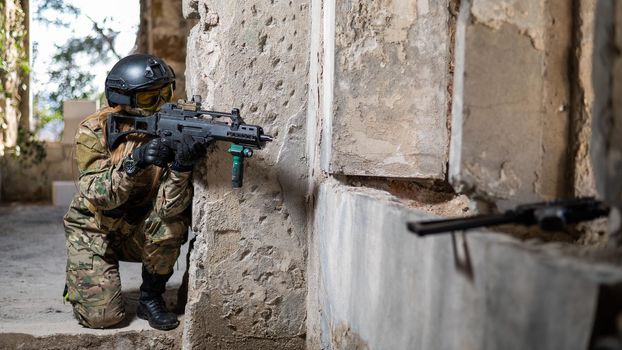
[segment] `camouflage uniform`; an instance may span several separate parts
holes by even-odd
[[[118,267],[118,261],[142,262],[148,272],[162,275],[171,274],[180,251],[180,247],[186,239],[189,218],[188,214],[193,192],[189,172],[178,172],[168,169],[164,170],[157,193],[152,193],[152,184],[156,169],[151,165],[130,178],[121,168],[121,162],[113,165],[110,153],[104,141],[104,132],[96,119],[87,119],[81,124],[76,137],[76,154],[79,170],[79,188],[64,219],[68,257],[66,272],[68,299],[73,305],[75,316],[82,325],[92,328],[104,328],[118,323],[125,318]],[[107,113],[114,109],[107,109],[100,113]]]

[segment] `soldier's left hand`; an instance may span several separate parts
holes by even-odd
[[[172,165],[172,169],[180,171],[191,171],[196,162],[206,155],[207,148],[203,143],[195,140],[189,135],[184,135],[175,152],[175,158]]]

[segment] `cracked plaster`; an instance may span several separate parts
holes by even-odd
[[[564,17],[564,11],[571,12],[570,4],[562,0],[536,1],[504,1],[466,0],[461,2],[456,41],[456,57],[449,170],[450,180],[455,189],[505,209],[520,203],[564,197],[566,189],[568,139],[559,135],[568,135],[570,90],[568,86],[568,62],[566,53],[571,44],[570,17]]]
[[[305,306],[306,284],[304,251],[306,247],[306,189],[305,124],[307,93],[308,56],[307,45],[307,5],[292,2],[247,1],[243,3],[204,0],[184,2],[186,16],[198,17],[197,25],[191,31],[188,48],[188,95],[199,94],[204,96],[204,107],[217,110],[228,110],[237,106],[247,123],[260,125],[276,139],[246,161],[244,187],[238,190],[231,189],[231,158],[224,145],[217,145],[211,150],[206,163],[196,171],[193,227],[198,235],[191,261],[189,298],[184,335],[184,346],[191,349],[201,347],[205,342],[230,348],[262,348],[266,347],[299,348],[304,342],[306,310]]]

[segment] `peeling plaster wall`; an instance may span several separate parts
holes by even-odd
[[[570,92],[568,71],[568,52],[572,43],[572,3],[565,0],[527,1],[463,0],[457,26],[452,132],[450,158],[450,180],[456,189],[504,208],[523,202],[563,197],[567,190],[567,159]]]
[[[188,37],[187,73],[187,95],[203,95],[205,108],[228,111],[238,106],[246,122],[263,126],[266,132],[274,136],[275,141],[246,161],[244,188],[237,190],[231,188],[231,156],[226,152],[228,145],[214,145],[206,162],[195,171],[195,187],[193,229],[198,234],[191,260],[189,293],[183,341],[186,348],[267,349],[277,348],[298,349],[304,347],[306,282],[305,263],[306,241],[306,193],[305,120],[307,109],[309,10],[306,4],[293,1],[253,1],[237,2],[205,0],[183,2],[186,17],[199,19]]]
[[[351,0],[336,2],[334,18],[334,48],[334,79],[332,113],[328,122],[332,131],[332,146],[324,156],[330,173],[353,175],[410,178],[445,179],[447,155],[446,111],[448,102],[449,60],[450,45],[448,1],[399,1],[387,0],[379,1]],[[325,38],[333,35],[327,32]]]

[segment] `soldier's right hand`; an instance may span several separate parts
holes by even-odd
[[[161,167],[166,167],[168,163],[172,162],[175,156],[173,151],[166,143],[166,141],[160,138],[155,138],[135,149],[132,153],[132,157],[136,162],[138,167],[144,168],[145,167],[152,164]]]

